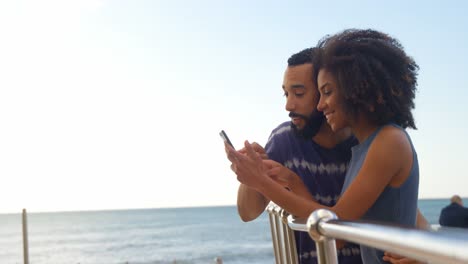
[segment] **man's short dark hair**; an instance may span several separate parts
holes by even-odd
[[[312,63],[312,61],[315,55],[316,49],[315,47],[311,47],[313,48],[308,48],[301,51],[292,55],[288,60],[288,66],[295,66],[304,64],[308,63]]]

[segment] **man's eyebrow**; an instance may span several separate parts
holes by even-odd
[[[289,87],[292,89],[305,89],[305,86],[302,84],[294,84]],[[286,90],[286,88],[283,84],[282,86],[282,89],[285,90]]]
[[[304,88],[306,87],[302,84],[295,84],[291,85],[291,88],[294,89],[300,88]]]

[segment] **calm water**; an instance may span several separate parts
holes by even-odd
[[[242,264],[247,263],[270,264],[274,262],[268,218],[266,213],[253,222],[243,223],[238,216],[235,206],[219,207],[185,208],[82,212],[52,213],[28,213],[30,264],[79,263],[83,264],[124,263],[153,264],[166,263],[214,263],[214,258],[220,256],[225,263]],[[22,263],[21,214],[16,214],[0,215],[0,264]],[[432,224],[437,224],[440,209],[449,203],[447,198],[440,200],[419,200],[419,208]]]

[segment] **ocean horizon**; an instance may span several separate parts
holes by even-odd
[[[261,264],[274,263],[274,258],[268,216],[265,211],[257,220],[245,223],[240,220],[235,204],[225,206],[212,206],[142,209],[121,209],[89,211],[43,212],[28,213],[29,257],[31,264],[62,263],[98,264],[105,263],[113,264],[136,263],[141,264],[188,263],[215,263],[215,258],[220,257],[224,263],[256,263]],[[0,214],[0,263],[13,264],[23,263],[21,213]],[[438,224],[439,211],[450,202],[448,197],[443,199],[420,199],[417,204],[421,211],[431,224]]]

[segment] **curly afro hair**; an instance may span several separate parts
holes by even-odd
[[[377,125],[382,125],[392,122],[404,128],[408,127],[416,129],[414,119],[411,111],[415,106],[414,101],[417,83],[417,74],[419,67],[412,58],[407,55],[398,40],[384,33],[370,29],[365,30],[349,29],[334,35],[325,37],[319,41],[318,48],[313,59],[315,81],[320,69],[324,69],[328,71],[335,77],[338,88],[345,98],[345,109],[354,116],[361,112]]]

